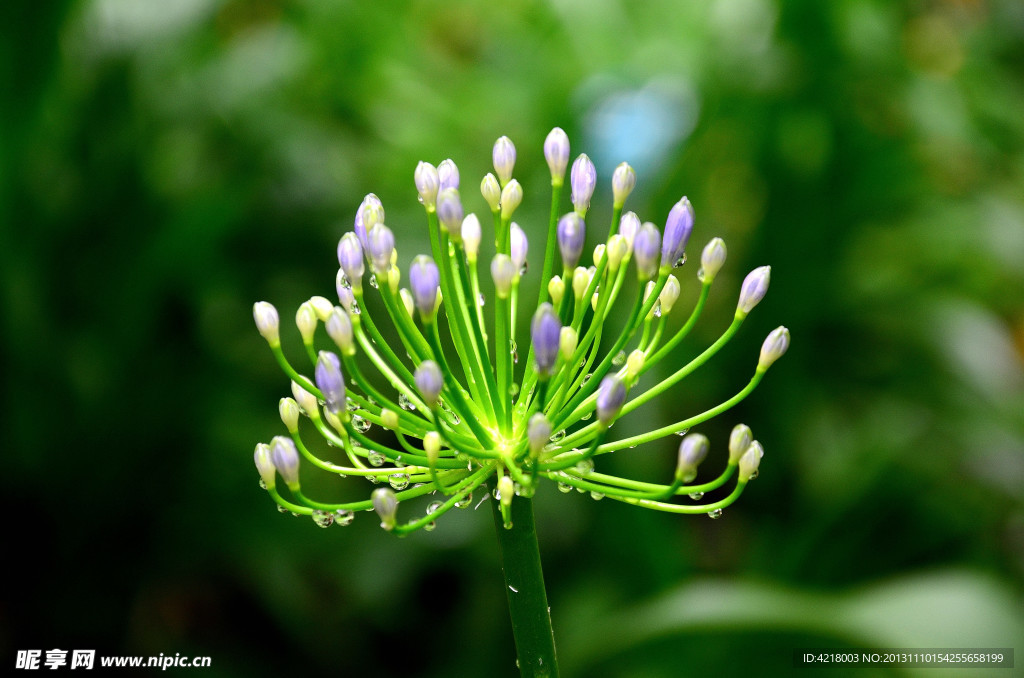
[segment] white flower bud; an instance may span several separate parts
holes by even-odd
[[[441,444],[441,440],[439,434],[435,431],[428,431],[423,439],[423,445],[426,456],[430,465],[435,465],[439,455]]]
[[[411,292],[408,288],[401,288],[400,293],[399,293],[403,304],[410,317],[414,317],[415,305],[414,299]]]
[[[262,301],[254,304],[253,311],[254,320],[258,330],[261,335],[268,343],[272,347],[280,346],[279,330],[279,317],[276,308],[268,302]]]
[[[646,359],[646,355],[643,350],[636,349],[629,354],[626,363],[626,375],[631,380],[636,379],[642,370]]]
[[[548,292],[554,306],[560,305],[565,291],[565,284],[560,275],[555,275],[549,280],[548,287]]]
[[[399,418],[396,412],[385,407],[381,412],[382,426],[389,430],[396,430],[399,425]]]
[[[734,464],[738,463],[740,458],[753,441],[751,429],[746,424],[738,424],[733,429],[730,435],[729,444],[729,464]]]
[[[507,507],[511,505],[512,499],[515,495],[514,483],[511,477],[503,474],[499,479],[497,485],[499,496],[499,500],[502,505]]]
[[[372,504],[379,517],[381,518],[381,527],[388,531],[393,530],[396,524],[397,509],[399,503],[393,489],[386,487],[382,487],[374,490],[371,496]]]
[[[290,433],[294,434],[298,429],[298,421],[300,413],[299,406],[293,398],[286,397],[279,400],[279,414],[282,421]]]
[[[325,322],[328,318],[333,310],[334,306],[329,300],[321,296],[313,296],[308,301],[312,306],[317,319],[321,322]]]
[[[300,305],[296,313],[296,324],[302,337],[303,342],[308,345],[312,343],[317,323],[317,316],[313,305],[308,301]]]
[[[559,347],[560,353],[565,361],[569,361],[575,352],[578,344],[578,333],[570,326],[563,326],[560,331],[559,342]]]
[[[790,343],[790,334],[787,328],[781,326],[771,332],[765,340],[761,349],[759,361],[757,368],[757,372],[764,372],[787,351]]]
[[[575,298],[578,302],[582,301],[583,297],[590,282],[590,276],[587,268],[580,266],[574,270],[573,274],[572,285]]]
[[[501,188],[496,177],[492,174],[488,173],[483,179],[481,183],[481,193],[485,201],[489,206],[492,212],[496,212],[500,209],[501,197]]]
[[[522,202],[523,196],[523,189],[517,180],[513,179],[505,185],[500,194],[500,201],[501,215],[503,220],[509,220],[514,212]]]
[[[317,398],[293,381],[291,384],[292,393],[299,406],[306,415],[312,419],[318,419],[320,415]]]
[[[620,234],[615,234],[609,238],[606,250],[608,258],[608,269],[610,273],[615,273],[623,260],[629,252],[629,247],[628,242],[624,236]]]
[[[667,279],[659,298],[661,305],[661,311],[663,315],[667,315],[671,310],[679,296],[680,292],[680,284],[678,280],[675,276],[670,274]]]
[[[475,214],[471,213],[465,216],[462,226],[462,232],[463,246],[466,254],[467,260],[470,264],[476,263],[480,244],[482,237],[482,232],[480,223],[478,218]]]
[[[715,237],[707,244],[702,252],[701,261],[701,266],[698,276],[702,283],[708,284],[711,283],[726,261],[727,251],[724,241],[721,238]]]
[[[761,459],[764,453],[763,446],[755,439],[748,447],[739,460],[739,482],[744,483],[756,477]]]

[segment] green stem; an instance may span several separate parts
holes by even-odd
[[[531,500],[525,497],[513,497],[510,508],[512,527],[505,530],[499,502],[495,500],[491,502],[505,582],[520,674],[524,678],[558,678],[558,669],[550,615],[544,582]],[[496,486],[496,476],[492,476],[487,484],[492,493]]]

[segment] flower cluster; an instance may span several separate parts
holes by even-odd
[[[615,440],[610,430],[617,419],[644,405],[702,365],[736,334],[747,315],[766,294],[771,270],[766,266],[753,270],[742,284],[733,321],[717,341],[665,379],[642,391],[639,382],[644,373],[670,355],[696,324],[726,256],[725,242],[715,237],[703,248],[697,279],[702,288],[688,319],[669,337],[664,331],[681,289],[674,271],[684,264],[695,211],[685,196],[671,208],[663,230],[622,209],[637,180],[633,168],[622,162],[612,175],[613,215],[607,239],[593,250],[591,266],[582,264],[587,233],[587,217],[596,182],[595,166],[585,154],[575,159],[568,174],[572,211],[562,215],[563,184],[569,164],[569,139],[556,127],[543,144],[551,176],[551,208],[539,290],[529,329],[528,355],[521,367],[515,334],[520,282],[527,270],[528,240],[512,218],[524,195],[513,174],[517,150],[506,136],[493,147],[494,174],[485,175],[479,189],[491,212],[496,252],[490,262],[495,302],[487,309],[478,271],[483,228],[480,218],[464,212],[456,163],[418,164],[413,177],[426,217],[432,253],[416,255],[407,267],[408,287],[402,287],[398,253],[379,198],[368,194],[338,246],[337,305],[317,295],[300,306],[295,318],[314,375],[312,380],[297,371],[282,352],[277,309],[265,301],[254,305],[255,324],[291,381],[292,396],[280,400],[280,416],[289,434],[256,446],[255,461],[262,483],[283,511],[310,516],[321,526],[350,524],[357,510],[376,510],[383,528],[399,534],[433,528],[435,519],[455,507],[469,507],[478,488],[499,502],[506,527],[511,527],[510,506],[517,496],[530,497],[541,479],[556,481],[558,487],[665,511],[718,517],[756,475],[764,450],[742,423],[731,432],[725,468],[714,480],[693,484],[711,445],[706,437],[689,429],[725,411],[747,396],[789,345],[789,331],[780,326],[766,337],[752,379],[732,397],[705,411],[643,434]],[[665,484],[641,482],[595,471],[594,458],[671,435],[683,435],[672,480]],[[300,483],[300,464],[341,476],[358,476],[378,485],[368,500],[326,504],[305,496]],[[378,294],[401,343],[401,350],[386,341],[364,305],[364,278]],[[306,443],[302,415],[344,462],[321,459]],[[425,494],[433,497],[424,512],[404,521],[398,517],[399,505]],[[725,486],[735,475],[734,490],[716,502],[700,503],[706,493]],[[616,336],[609,321],[612,314],[627,318]],[[317,350],[320,324],[333,347]],[[373,424],[391,432],[377,438],[366,435]],[[380,389],[367,370],[375,370],[389,386]],[[287,487],[287,500],[278,489],[278,475]],[[631,274],[638,280],[635,293],[627,282]]]

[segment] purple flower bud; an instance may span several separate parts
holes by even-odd
[[[641,279],[648,280],[654,275],[658,268],[658,255],[661,245],[661,236],[656,226],[649,222],[645,222],[639,229],[634,239],[633,249],[639,275]]]
[[[593,163],[586,154],[581,154],[573,163],[570,174],[571,192],[571,200],[576,211],[585,214],[589,208],[596,184],[596,170]]]
[[[364,273],[364,266],[363,249],[359,239],[355,233],[346,233],[339,241],[337,253],[340,266],[351,285],[357,288],[361,288],[361,280]]]
[[[439,288],[439,270],[433,259],[425,255],[418,255],[413,260],[410,266],[409,273],[410,289],[417,308],[423,318],[432,317],[436,306],[436,299]]]
[[[449,233],[453,241],[461,242],[461,227],[464,216],[463,208],[458,191],[452,187],[439,193],[437,203],[437,215],[443,229]]]
[[[684,197],[671,208],[667,219],[662,247],[662,254],[661,265],[672,267],[680,265],[685,252],[685,248],[692,232],[694,223],[694,212],[688,199]]]
[[[549,442],[552,432],[552,427],[550,422],[546,416],[541,412],[536,412],[530,419],[528,423],[527,436],[531,453],[534,457],[538,456],[543,449]]]
[[[733,429],[730,435],[729,444],[729,464],[737,464],[740,458],[750,445],[753,440],[751,428],[744,424],[738,424]]]
[[[562,216],[557,225],[557,239],[564,265],[573,269],[578,263],[584,247],[586,235],[585,230],[585,223],[582,217],[575,211]]]
[[[366,249],[368,231],[374,224],[383,222],[385,214],[382,204],[378,197],[374,194],[370,193],[362,200],[355,219],[354,230],[364,250]]]
[[[600,424],[606,428],[611,424],[618,415],[626,399],[626,386],[617,375],[609,375],[603,379],[598,389],[596,401],[597,414]]]
[[[419,196],[420,202],[429,208],[435,204],[440,184],[438,171],[431,163],[423,162],[419,162],[414,173],[414,180]]]
[[[613,203],[615,207],[621,208],[627,198],[635,187],[636,181],[636,174],[632,167],[624,162],[617,166],[612,175]]]
[[[502,136],[495,142],[492,154],[493,162],[496,174],[502,185],[504,185],[511,179],[516,159],[516,150],[514,145],[510,139],[506,136]]]
[[[271,442],[271,458],[274,466],[288,487],[293,491],[299,489],[299,458],[297,449],[292,439],[284,436],[275,436]]]
[[[761,351],[757,370],[760,372],[767,370],[773,363],[785,354],[788,349],[790,342],[790,334],[787,328],[780,326],[771,332],[764,342]]]
[[[704,283],[711,283],[724,264],[726,259],[727,253],[726,247],[724,242],[721,238],[715,237],[707,244],[702,252],[701,261],[701,268],[699,274],[699,279]]]
[[[747,275],[742,285],[736,315],[745,316],[765,297],[770,281],[770,266],[763,266],[754,270]]]
[[[512,223],[510,229],[510,248],[511,258],[517,272],[521,272],[526,264],[528,249],[528,243],[526,235],[520,226],[516,223]]]
[[[619,225],[618,234],[622,235],[626,240],[629,253],[633,248],[635,238],[640,228],[641,224],[638,216],[634,212],[630,211],[622,215]]]
[[[273,489],[276,484],[276,469],[273,462],[271,454],[270,446],[264,443],[260,443],[255,446],[254,457],[255,464],[262,480],[267,489]]]
[[[366,248],[374,273],[381,274],[389,270],[394,249],[394,236],[391,230],[383,224],[376,224],[368,231]]]
[[[679,447],[676,475],[683,483],[688,483],[696,478],[699,464],[706,458],[710,445],[708,438],[698,432],[684,437]]]
[[[326,409],[335,414],[344,410],[346,405],[346,390],[339,358],[335,353],[320,350],[315,368],[315,380],[317,386],[323,394],[326,405]]]
[[[551,375],[559,353],[561,328],[561,321],[550,303],[545,302],[538,307],[531,322],[531,337],[533,345],[536,372],[543,377],[547,377]]]
[[[443,374],[438,364],[432,360],[424,360],[416,369],[414,375],[414,382],[425,404],[432,409],[436,409],[438,405],[440,396],[444,383]]]
[[[261,336],[273,347],[280,344],[279,333],[279,316],[275,307],[268,302],[262,301],[254,304],[253,311],[254,321]]]
[[[372,504],[374,508],[381,520],[381,527],[390,532],[396,525],[397,508],[399,503],[393,489],[386,487],[374,489],[371,495]]]
[[[448,188],[459,189],[460,177],[458,169],[454,161],[450,159],[446,159],[439,164],[437,169],[439,177],[439,189],[444,190]]]
[[[345,355],[350,355],[354,354],[355,350],[353,338],[353,329],[350,317],[344,309],[335,307],[332,312],[325,325],[326,330],[331,339],[335,342]]]
[[[548,135],[544,144],[544,155],[550,170],[553,185],[562,185],[569,158],[570,148],[569,140],[565,132],[560,127],[554,127]]]
[[[496,293],[499,298],[504,299],[508,297],[511,290],[511,285],[516,273],[517,269],[509,256],[502,253],[494,254],[491,264],[491,272],[494,283]]]

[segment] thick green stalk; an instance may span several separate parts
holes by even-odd
[[[531,500],[521,496],[512,499],[511,506],[512,529],[504,529],[499,501],[491,501],[503,570],[520,674],[524,678],[558,678],[558,669],[550,615],[544,582]],[[496,486],[496,479],[493,475],[487,483],[492,493]]]

